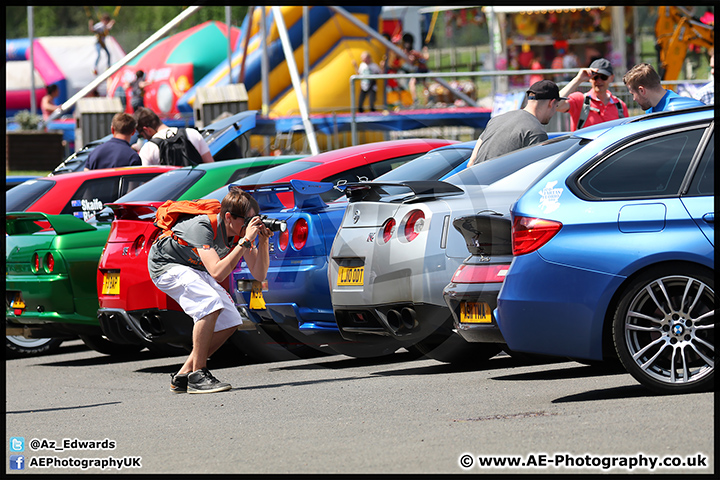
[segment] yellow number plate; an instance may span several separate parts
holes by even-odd
[[[27,307],[22,299],[21,295],[19,292],[15,294],[11,307],[15,309],[24,309]]]
[[[262,310],[266,309],[266,306],[262,292],[263,286],[261,282],[257,281],[253,281],[251,289],[251,296],[249,304],[249,308],[255,310]]]
[[[364,282],[363,283],[364,273],[364,266],[358,267],[343,267],[339,267],[339,272],[337,282],[337,286],[362,286]]]
[[[460,307],[461,319],[461,323],[492,323],[492,319],[490,307],[487,303],[465,302],[461,302]]]
[[[102,294],[116,295],[120,295],[120,276],[119,272],[106,272],[103,277]]]

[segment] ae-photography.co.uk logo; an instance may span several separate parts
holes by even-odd
[[[25,443],[24,437],[11,437],[10,440],[10,451],[15,452],[22,452],[24,451]]]
[[[25,465],[24,455],[10,455],[9,461],[11,465],[9,465],[11,470],[24,470],[24,463]]]

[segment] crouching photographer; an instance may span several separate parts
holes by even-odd
[[[148,263],[150,276],[157,287],[176,301],[193,320],[192,351],[179,371],[171,377],[171,392],[212,393],[231,389],[231,385],[216,379],[207,368],[207,358],[220,348],[243,321],[229,293],[221,286],[242,258],[255,278],[261,280],[266,277],[269,265],[269,239],[274,233],[263,224],[257,201],[248,193],[237,187],[231,187],[219,206],[219,213],[203,213],[198,209],[196,213],[181,212],[170,228],[156,224],[166,230],[150,248]],[[217,212],[217,200],[213,206]],[[158,219],[162,218],[158,209]]]

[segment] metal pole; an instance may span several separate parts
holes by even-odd
[[[228,43],[227,50],[228,60],[229,84],[233,84],[232,71],[232,47],[231,24],[231,6],[225,6],[225,14],[226,26],[228,34]]]
[[[31,114],[36,114],[37,110],[35,91],[34,56],[34,28],[33,9],[32,5],[27,7],[28,21],[29,49],[30,73],[31,86],[30,91],[30,98]]]
[[[249,35],[252,22],[252,17],[254,12],[255,6],[250,6],[247,14],[248,18],[247,30],[245,36],[243,39],[243,53],[240,71],[238,78],[238,83],[244,83],[245,78],[246,62],[250,35]]]
[[[272,9],[274,19],[277,26],[284,53],[298,103],[312,155],[320,154],[313,126],[309,119],[308,111],[304,100],[299,76],[288,34],[281,12],[280,7],[273,6]]]
[[[305,95],[306,107],[309,113],[310,108],[309,103],[309,13],[309,6],[303,6],[303,42],[304,64],[304,70],[303,74],[305,81]]]
[[[374,38],[379,41],[392,50],[402,58],[408,62],[410,62],[409,58],[404,52],[404,51],[392,43],[387,41],[383,36],[373,30],[367,25],[358,20],[343,8],[335,6],[327,6],[329,8],[345,17],[356,26],[364,31]],[[433,78],[444,87],[448,89],[452,93],[459,98],[463,100],[470,106],[477,106],[476,102],[462,92],[460,92],[453,88],[441,78],[430,77]]]
[[[267,46],[267,38],[266,25],[267,19],[265,6],[261,6],[261,19],[260,24],[261,46],[261,89],[262,105],[261,112],[264,117],[267,117],[269,112],[269,85],[268,78],[269,64]],[[265,152],[269,153],[270,147],[270,141],[269,137],[265,137]]]
[[[60,116],[64,112],[68,110],[80,99],[84,97],[100,84],[141,53],[155,41],[163,36],[174,27],[201,8],[201,6],[190,6],[167,24],[148,38],[122,59],[100,75],[54,111],[47,120],[48,122]]]

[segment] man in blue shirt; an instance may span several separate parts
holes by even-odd
[[[90,153],[85,170],[122,167],[142,164],[141,160],[137,152],[130,146],[129,142],[136,128],[136,122],[133,116],[126,113],[118,113],[113,117],[111,125],[111,131],[113,138],[96,148]]]
[[[664,89],[661,84],[661,80],[659,76],[652,66],[646,63],[642,63],[634,66],[623,76],[623,80],[634,100],[648,113],[667,111],[671,111],[699,106],[703,106],[703,103],[690,97],[684,97],[679,95],[673,91]]]

